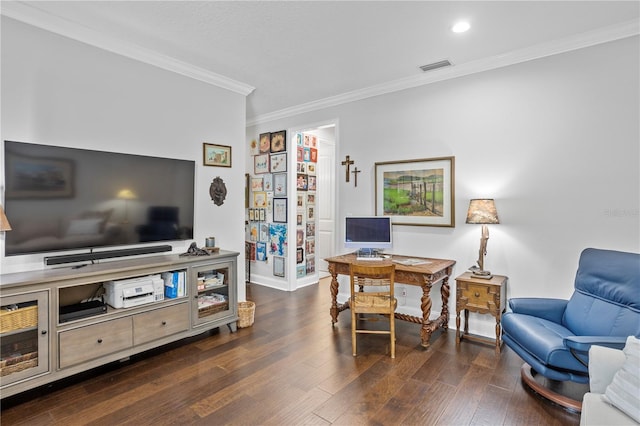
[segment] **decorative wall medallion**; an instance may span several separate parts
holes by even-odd
[[[219,206],[223,204],[227,194],[227,189],[225,184],[220,177],[216,177],[211,184],[209,189],[209,193],[214,203]]]

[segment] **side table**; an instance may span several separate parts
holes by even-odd
[[[506,287],[508,279],[506,276],[495,275],[490,279],[475,278],[469,271],[456,278],[456,344],[459,345],[462,338],[488,343],[494,343],[492,340],[478,336],[469,335],[468,330],[470,311],[482,314],[489,314],[495,317],[496,321],[495,331],[496,335],[495,342],[495,350],[498,355],[501,349],[501,315],[506,309]],[[460,327],[460,310],[464,310],[465,321],[463,334],[461,334]]]

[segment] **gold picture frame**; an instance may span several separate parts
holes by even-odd
[[[455,156],[399,161],[379,162],[375,163],[375,214],[379,216],[391,216],[393,224],[400,225],[455,227]]]
[[[232,165],[232,147],[230,146],[213,144],[207,143],[203,143],[203,164],[206,166],[227,167],[230,168]]]

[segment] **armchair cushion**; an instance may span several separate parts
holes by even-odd
[[[625,360],[621,368],[615,374],[612,381],[606,388],[604,395],[604,399],[638,422],[640,422],[640,341],[633,336],[629,336],[623,352]]]
[[[589,364],[590,368],[589,375],[590,376],[589,383],[591,393],[604,394],[606,388],[613,380],[614,375],[623,365],[626,359],[625,354],[620,350],[594,345],[589,349]]]

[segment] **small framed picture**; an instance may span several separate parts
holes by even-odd
[[[307,174],[314,175],[316,174],[316,164],[314,163],[304,163],[307,164],[307,171],[306,169]]]
[[[285,277],[285,257],[275,256],[273,258],[273,275],[279,277]]]
[[[259,135],[259,153],[262,154],[269,153],[270,151],[271,141],[270,143],[271,138],[271,134],[269,133],[264,133]]]
[[[287,223],[287,198],[273,198],[273,222],[280,223]]]
[[[287,174],[285,173],[273,174],[273,185],[274,197],[283,197],[287,195]]]
[[[315,203],[316,194],[314,193],[308,193],[307,196],[307,204],[310,205],[314,205]]]
[[[283,153],[271,154],[270,159],[270,169],[271,173],[287,172],[287,152]]]
[[[254,174],[261,174],[269,172],[270,164],[270,154],[262,154],[253,157],[254,159]]]
[[[251,188],[252,192],[259,191],[263,191],[263,178],[261,177],[255,177],[251,179]]]
[[[299,247],[303,247],[304,243],[304,229],[302,228],[297,228],[296,231],[296,246]]]
[[[313,206],[309,206],[308,208],[307,206],[307,220],[310,221],[316,220],[315,219],[315,209]]]
[[[271,173],[267,173],[263,175],[263,190],[268,192],[273,191],[273,176]]]
[[[255,209],[251,208],[250,207],[248,217],[249,215],[249,221],[254,221],[255,219]]]
[[[316,176],[314,175],[308,175],[308,185],[307,189],[310,191],[315,191],[316,189]]]
[[[296,186],[297,190],[302,191],[306,191],[308,188],[308,178],[306,174],[297,174]]]
[[[259,154],[259,144],[257,140],[254,139],[250,142],[249,147],[249,154],[253,156]]]
[[[231,154],[232,147],[230,146],[211,144],[207,143],[203,143],[203,164],[206,166],[231,167],[232,163],[232,159]]]
[[[286,131],[282,130],[277,132],[271,133],[270,140],[270,151],[273,153],[283,152],[286,151]]]
[[[261,223],[258,230],[259,233],[258,236],[259,241],[264,242],[268,242],[269,240],[269,236],[270,228],[268,223]],[[264,211],[264,208],[260,210]]]
[[[296,263],[299,264],[303,263],[304,259],[304,249],[302,248],[297,248],[296,251]]]
[[[264,208],[260,208],[259,211],[259,216],[258,220],[261,221],[265,221],[266,219],[266,209]]]
[[[253,192],[253,201],[254,207],[259,208],[265,208],[267,205],[267,193],[263,191]]]
[[[300,226],[301,225],[303,224],[303,214],[299,213],[296,216],[296,225]]]

